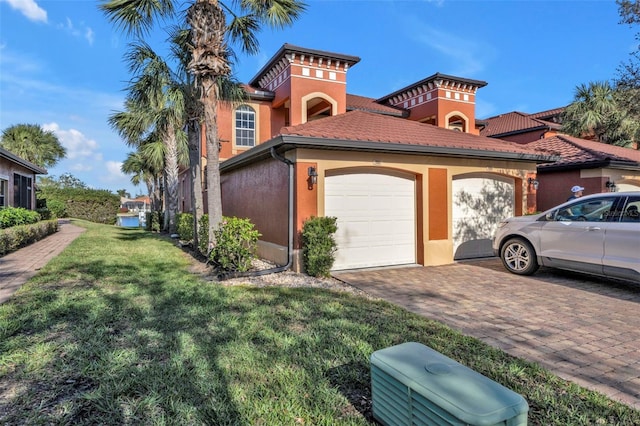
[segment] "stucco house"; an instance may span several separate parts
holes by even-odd
[[[483,120],[480,132],[480,136],[492,137],[519,143],[528,143],[543,138],[547,138],[555,136],[559,133],[561,126],[561,116],[565,108],[563,107],[531,114],[515,111],[494,116]]]
[[[0,208],[7,207],[21,207],[33,210],[36,206],[35,184],[36,180],[36,175],[48,173],[45,169],[25,160],[5,149],[0,148]]]
[[[609,191],[640,190],[640,151],[632,148],[625,148],[601,143],[586,139],[573,137],[560,133],[563,107],[532,114],[517,112],[503,114],[484,120],[480,135],[512,141],[526,146],[539,152],[558,156],[558,161],[538,164],[536,182],[536,205],[539,210],[545,210],[563,202],[569,197],[571,186],[578,185],[585,188],[584,194],[598,193]]]
[[[338,218],[336,270],[409,264],[442,265],[461,259],[492,255],[490,241],[496,223],[504,217],[535,211],[535,190],[530,183],[535,177],[537,164],[555,161],[556,157],[508,141],[480,136],[483,123],[475,118],[475,99],[477,90],[485,86],[485,82],[437,73],[399,90],[376,99],[347,94],[347,73],[359,61],[358,57],[285,44],[245,87],[250,100],[234,108],[221,104],[218,117],[221,151],[222,206],[224,215],[250,218],[262,235],[259,245],[260,256],[300,271],[301,230],[304,221],[313,216],[334,216]],[[188,178],[185,174],[180,188],[181,206],[190,209]]]

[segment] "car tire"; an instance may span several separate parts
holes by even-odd
[[[539,267],[535,251],[529,242],[520,238],[511,238],[501,247],[500,256],[504,266],[509,272],[520,275],[530,275],[536,272]]]

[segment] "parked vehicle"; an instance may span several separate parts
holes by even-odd
[[[542,265],[543,266],[631,280],[640,282],[640,191],[634,192],[604,193],[585,196],[564,203],[540,214],[509,218],[499,223],[493,241],[493,249],[495,254],[500,257],[506,269],[514,274],[531,275]]]

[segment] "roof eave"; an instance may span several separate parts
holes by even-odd
[[[471,79],[449,75],[440,73],[436,73],[432,75],[409,85],[402,88],[380,98],[376,99],[376,102],[383,103],[395,96],[403,93],[413,87],[420,86],[428,83],[437,79],[441,79],[454,80],[469,84],[475,86],[479,88],[485,87],[488,83],[484,81]]]
[[[0,148],[0,157],[5,158],[28,169],[32,171],[36,174],[48,174],[47,170],[28,161],[4,149]]]
[[[535,131],[542,130],[550,130],[550,127],[546,125],[542,125],[544,126],[540,126],[523,129],[520,129],[507,132],[493,134],[489,135],[485,135],[485,137],[489,137],[498,139],[503,137],[516,135],[523,134]]]
[[[640,171],[640,163],[633,161],[613,160],[605,159],[603,160],[596,160],[579,162],[567,164],[546,164],[540,168],[540,172],[552,172],[568,170],[588,169],[605,168],[617,169],[619,170]]]
[[[271,148],[275,149],[280,153],[293,149],[301,148],[320,149],[325,150],[330,149],[344,151],[355,151],[400,154],[429,155],[451,157],[462,157],[478,159],[498,159],[502,160],[544,163],[557,161],[559,157],[533,154],[487,150],[479,150],[464,148],[458,148],[383,142],[317,138],[291,135],[281,135],[223,162],[220,166],[220,171],[228,171],[254,162],[263,160],[271,156]]]
[[[314,49],[309,49],[285,43],[270,59],[258,72],[250,81],[249,85],[258,87],[258,82],[267,70],[271,69],[282,57],[288,53],[305,54],[309,54],[319,56],[335,58],[345,62],[351,67],[360,61],[360,58],[356,56]]]

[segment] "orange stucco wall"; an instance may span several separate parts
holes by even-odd
[[[220,157],[221,161],[232,157],[251,148],[249,147],[235,146],[235,110],[237,107],[227,103],[222,103],[218,111],[218,132],[221,145]],[[256,114],[256,145],[269,139],[273,136],[271,106],[269,102],[260,102],[250,101],[242,104],[252,107]],[[204,148],[202,152],[206,154],[206,139],[204,139]],[[205,136],[203,131],[203,138]]]
[[[445,240],[449,238],[448,229],[448,173],[447,169],[442,169],[430,168],[428,172],[429,180],[429,189],[428,193],[429,207],[429,240]]]
[[[308,176],[308,168],[313,167],[317,169],[317,163],[301,162],[295,164],[295,220],[294,248],[302,248],[301,235],[302,228],[305,221],[313,216],[318,216],[318,192],[318,184],[312,184]],[[323,179],[319,175],[318,179]]]
[[[262,235],[260,239],[284,246],[288,245],[288,166],[284,163],[273,159],[269,159],[256,164],[249,168],[245,168],[226,173],[221,176],[223,215],[249,218]]]
[[[547,131],[545,130],[535,130],[537,131],[526,132],[512,135],[502,136],[501,135],[500,139],[514,142],[524,144],[538,140],[544,138]]]

